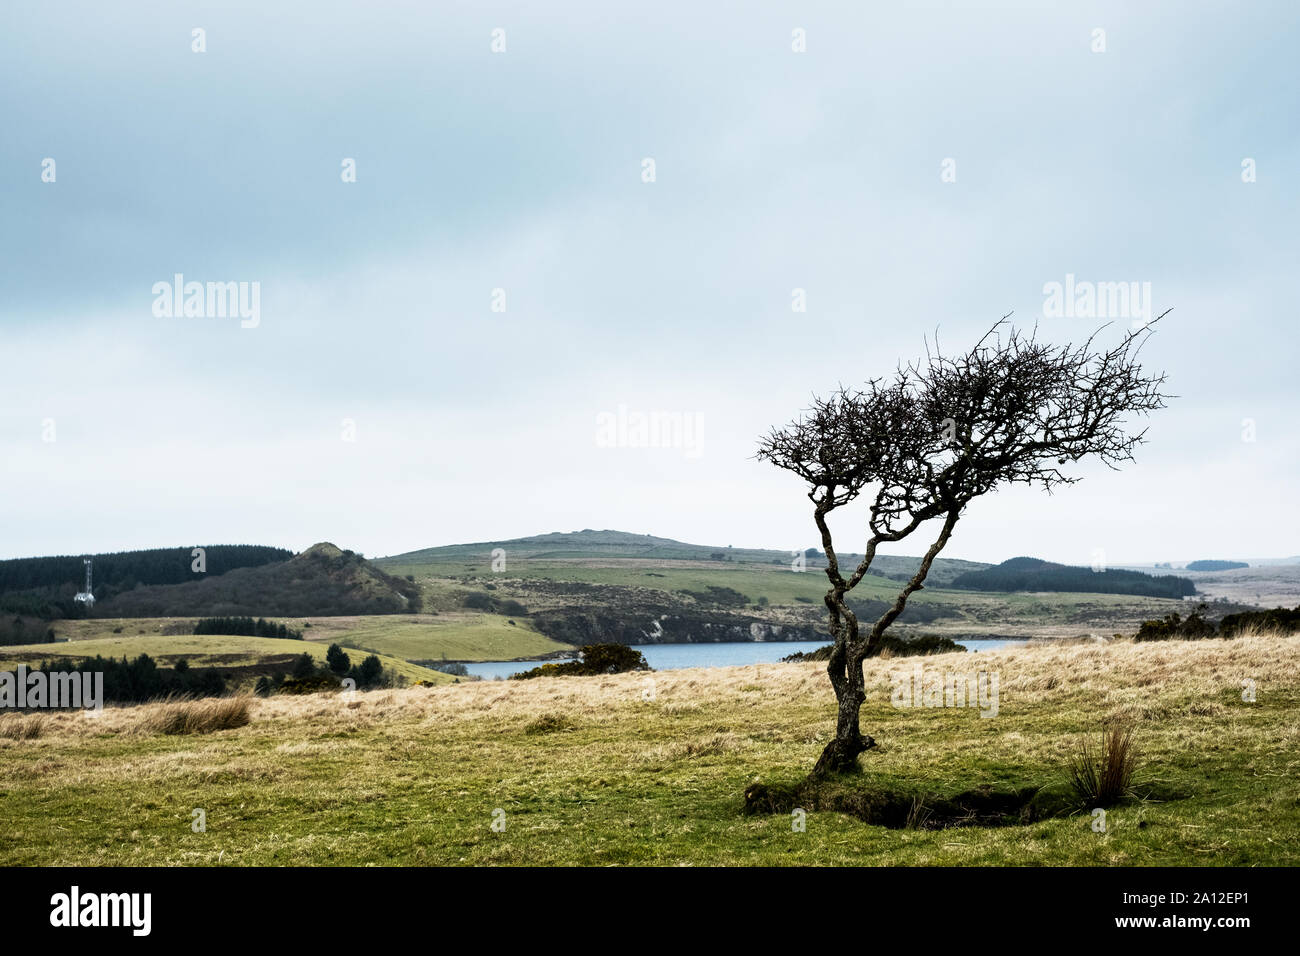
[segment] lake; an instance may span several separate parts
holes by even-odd
[[[776,662],[792,653],[812,651],[825,645],[828,641],[792,641],[788,642],[740,642],[634,645],[634,649],[641,651],[650,667],[655,670],[736,666]],[[469,674],[486,679],[505,678],[540,665],[539,661],[490,661],[466,663]],[[989,650],[1026,643],[1025,640],[997,639],[958,643],[971,651]]]

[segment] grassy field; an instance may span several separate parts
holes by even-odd
[[[113,635],[108,636],[47,644],[0,647],[0,668],[11,668],[20,663],[30,665],[63,658],[107,657],[132,659],[146,653],[163,666],[170,666],[183,657],[192,667],[243,667],[270,660],[290,659],[306,652],[323,664],[328,645],[311,641],[237,636],[152,633]],[[412,681],[424,680],[445,684],[453,679],[448,675],[412,664],[395,656],[377,654],[385,667]],[[359,664],[369,649],[344,645],[354,663]]]
[[[457,610],[433,615],[365,615],[271,619],[301,633],[308,647],[296,650],[324,654],[323,644],[338,643],[347,648],[408,661],[464,660],[469,661],[526,658],[570,650],[572,646],[551,640],[532,629],[524,617],[511,624],[506,616]],[[167,656],[198,654],[218,655],[227,652],[212,645],[208,637],[191,634],[196,618],[95,619],[55,621],[56,638],[78,644],[88,641],[123,640],[151,641],[149,653],[156,657],[163,647]],[[79,647],[62,649],[63,654],[94,654],[89,650]],[[222,637],[222,642],[240,640]]]
[[[164,736],[147,730],[149,707],[110,709],[94,720],[78,714],[45,715],[32,739],[8,739],[5,727],[22,716],[0,717],[0,863],[85,865],[420,864],[920,864],[1243,865],[1300,863],[1300,720],[1300,637],[1253,636],[1227,641],[1040,645],[926,658],[926,669],[967,672],[978,666],[1000,675],[999,712],[990,719],[973,710],[893,708],[889,675],[917,661],[871,660],[862,723],[880,745],[865,756],[860,786],[896,793],[951,794],[981,786],[1060,788],[1080,734],[1096,734],[1106,717],[1135,721],[1142,798],[1109,810],[1106,833],[1093,832],[1088,810],[1021,826],[889,830],[841,813],[809,812],[805,832],[794,832],[789,815],[744,816],[741,795],[750,782],[796,783],[811,766],[832,729],[833,699],[820,664],[796,664],[447,686],[366,693],[349,702],[336,695],[256,700],[249,725],[201,736]],[[191,811],[206,810],[207,832],[191,832]],[[1242,681],[1254,680],[1256,702],[1242,701]]]
[[[520,618],[513,623],[506,616],[466,611],[425,615],[395,615],[313,619],[313,627],[303,633],[310,641],[341,642],[375,653],[416,661],[450,660],[473,661],[524,658],[571,650],[571,645],[555,641],[531,629],[526,618]]]

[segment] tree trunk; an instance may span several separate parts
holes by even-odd
[[[841,604],[842,611],[848,619],[832,653],[828,671],[838,702],[836,734],[823,751],[812,772],[812,777],[821,777],[831,773],[848,773],[858,770],[857,758],[860,754],[874,745],[874,740],[860,732],[859,718],[860,708],[865,696],[862,662],[866,649],[857,635],[856,618]]]
[[[874,738],[861,734],[859,726],[859,712],[862,700],[861,695],[850,694],[839,701],[836,735],[824,749],[811,773],[814,778],[834,773],[850,773],[859,769],[857,759],[860,754],[874,746]]]
[[[939,535],[923,557],[917,571],[902,590],[894,603],[876,622],[867,638],[861,639],[856,617],[845,601],[846,586],[841,583],[827,594],[826,603],[831,615],[831,628],[835,643],[827,670],[838,702],[836,734],[824,749],[811,773],[813,779],[834,773],[850,773],[858,770],[858,756],[875,745],[874,739],[861,733],[859,720],[860,708],[865,699],[863,659],[879,647],[885,630],[902,612],[911,593],[920,589],[936,556],[945,546],[960,515],[960,508],[953,508],[949,512]]]

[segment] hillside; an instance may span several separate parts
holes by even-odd
[[[96,598],[102,601],[139,586],[179,584],[221,575],[240,568],[256,567],[292,558],[292,552],[284,548],[250,545],[216,545],[203,547],[203,571],[196,571],[193,549],[189,547],[163,548],[89,555],[20,558],[0,561],[0,611],[48,618],[76,616],[81,610],[73,597],[84,588],[85,576],[84,558],[93,559],[93,585]]]
[[[1012,592],[1062,592],[1136,595],[1177,599],[1196,594],[1196,588],[1190,579],[1169,575],[1150,575],[1131,570],[1111,569],[1096,571],[1089,568],[1063,565],[1028,557],[1017,557],[991,568],[968,572],[958,576],[951,582],[951,588],[968,590]]]
[[[93,613],[96,617],[133,618],[167,616],[282,616],[383,614],[419,611],[421,602],[419,589],[410,582],[389,575],[354,552],[342,550],[330,543],[319,543],[287,561],[250,568],[237,569],[222,575],[176,585],[135,588],[97,604]]]
[[[736,548],[725,546],[689,544],[671,539],[618,531],[588,529],[571,533],[556,532],[519,538],[428,548],[375,560],[380,567],[424,566],[488,560],[495,549],[505,550],[507,563],[562,563],[618,559],[622,561],[679,561],[789,568],[795,558],[793,551]],[[939,557],[934,563],[928,579],[933,586],[942,586],[959,574],[988,567],[985,563]],[[890,578],[907,578],[919,567],[919,557],[878,555],[873,564],[873,574]],[[818,571],[826,566],[819,551],[810,556],[805,548],[805,568]],[[841,565],[857,564],[862,554],[840,554]]]
[[[392,574],[414,578],[422,590],[426,612],[444,615],[474,610],[507,619],[567,645],[601,640],[640,644],[826,639],[824,558],[804,554],[801,570],[791,553],[768,549],[744,549],[696,545],[648,535],[588,530],[430,548],[378,559],[373,563]],[[950,581],[991,566],[968,561],[939,559],[923,590],[913,596],[895,627],[901,635],[924,633],[959,638],[1034,636],[1050,637],[1131,632],[1144,620],[1161,617],[1181,607],[1180,600],[1129,594],[1070,593],[1022,594],[951,589]],[[854,592],[853,603],[861,619],[877,617],[899,592],[898,579],[908,577],[919,559],[910,557],[882,556]],[[425,656],[444,639],[423,627]]]

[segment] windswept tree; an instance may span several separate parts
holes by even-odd
[[[827,398],[817,398],[802,417],[761,440],[757,456],[804,479],[827,561],[829,628],[834,643],[827,671],[838,702],[836,733],[818,760],[812,775],[855,770],[860,753],[875,745],[860,729],[859,714],[864,697],[863,661],[878,652],[884,634],[922,584],[971,500],[1015,483],[1047,489],[1080,480],[1061,469],[1089,457],[1115,468],[1129,460],[1146,431],[1129,431],[1128,420],[1164,407],[1163,375],[1145,375],[1137,359],[1154,323],[1130,332],[1109,352],[1093,347],[1101,329],[1081,345],[1052,346],[1008,325],[1005,316],[965,354],[951,356],[927,349],[926,360],[899,367],[892,377],[868,381],[861,389],[840,388]],[[846,598],[868,572],[879,547],[906,539],[929,521],[939,528],[914,574],[888,608],[864,631]],[[864,554],[855,567],[841,567],[828,519],[831,513],[861,499],[868,504]]]

